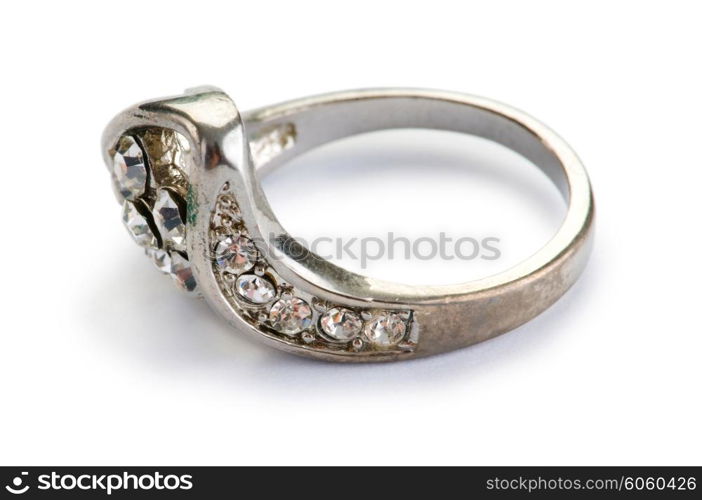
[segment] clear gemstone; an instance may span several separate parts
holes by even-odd
[[[311,325],[313,315],[312,310],[308,303],[301,299],[296,297],[290,297],[278,300],[271,308],[269,315],[269,319],[273,327],[280,332],[289,335],[294,335],[306,329]]]
[[[320,320],[321,329],[331,340],[340,341],[348,341],[354,338],[361,330],[363,324],[361,319],[356,313],[344,308],[332,308],[324,313]]]
[[[227,237],[216,244],[214,251],[216,264],[221,269],[234,275],[252,268],[258,257],[258,252],[252,241],[247,237],[239,235]]]
[[[149,221],[150,215],[147,209],[138,201],[136,202],[125,200],[123,204],[122,220],[124,224],[131,236],[138,245],[148,248],[158,248],[158,240],[152,228],[152,222]]]
[[[132,200],[143,194],[146,189],[148,176],[143,151],[133,137],[129,136],[122,136],[117,143],[113,157],[113,171],[117,189],[125,199]]]
[[[160,249],[153,249],[148,252],[158,270],[163,273],[167,274],[171,273],[172,267],[172,263],[170,254],[166,250]]]
[[[173,252],[171,255],[171,274],[178,287],[187,292],[193,292],[197,287],[189,261],[178,252]]]
[[[180,251],[185,251],[185,237],[186,233],[185,216],[183,206],[184,204],[178,195],[169,189],[159,189],[153,211],[154,220],[163,240],[164,238],[164,244],[168,243],[173,249]]]
[[[253,274],[246,274],[238,277],[235,283],[235,288],[238,295],[247,301],[254,304],[264,304],[269,302],[274,299],[276,295],[276,291],[275,287],[267,278],[258,276]]]
[[[405,334],[406,326],[404,321],[395,313],[389,313],[374,318],[368,323],[364,332],[365,336],[369,342],[377,346],[386,347],[395,345],[401,341]]]

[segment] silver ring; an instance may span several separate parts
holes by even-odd
[[[112,120],[103,135],[102,150],[123,208],[123,218],[130,233],[163,272],[170,274],[182,289],[201,296],[238,330],[284,351],[326,360],[357,362],[407,359],[440,353],[468,346],[516,328],[548,308],[573,284],[584,269],[592,245],[594,206],[590,184],[584,167],[570,147],[551,130],[523,112],[489,99],[445,91],[406,89],[355,90],[305,98],[241,113],[223,91],[209,87],[189,90],[184,95],[145,102],[125,110]],[[568,212],[556,235],[536,254],[510,269],[486,278],[457,285],[413,286],[380,280],[350,272],[302,248],[280,225],[263,192],[257,176],[310,149],[347,136],[391,128],[425,128],[455,131],[490,139],[517,152],[542,169],[568,201]]]

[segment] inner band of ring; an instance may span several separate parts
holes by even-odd
[[[593,202],[587,174],[575,154],[555,133],[526,114],[505,105],[486,99],[454,93],[411,89],[384,89],[341,92],[297,100],[252,111],[242,115],[244,141],[250,144],[253,165],[241,166],[246,160],[229,162],[241,171],[249,198],[248,217],[256,221],[257,230],[282,257],[276,260],[278,273],[293,285],[309,289],[318,296],[353,306],[378,304],[382,306],[411,307],[421,330],[421,341],[413,356],[427,355],[463,347],[507,331],[537,315],[558,299],[575,282],[585,265],[592,240]],[[568,202],[568,213],[556,235],[539,252],[517,266],[491,277],[458,285],[412,286],[387,282],[351,273],[313,255],[300,259],[285,254],[290,237],[279,224],[253,172],[254,168],[262,174],[299,154],[330,141],[362,133],[393,128],[427,128],[462,132],[495,141],[522,155],[543,170],[559,189]],[[232,126],[231,120],[209,118],[216,109],[202,105],[200,111],[189,116],[186,121],[195,122],[199,132],[187,134],[210,143],[209,150],[227,153],[225,134],[211,132]],[[279,137],[289,135],[278,147],[260,147],[273,137]],[[146,106],[147,110],[163,113],[164,108]],[[168,105],[169,114],[179,106]],[[205,157],[203,166],[206,171],[209,160]]]
[[[341,138],[372,131],[397,128],[422,128],[454,131],[482,137],[499,143],[527,158],[550,178],[568,203],[568,213],[556,236],[536,255],[511,270],[486,279],[458,285],[415,287],[406,295],[406,287],[397,285],[389,295],[399,301],[414,303],[446,300],[449,296],[459,296],[510,282],[535,272],[575,243],[591,223],[593,207],[590,185],[584,169],[574,153],[555,133],[524,113],[490,100],[445,92],[410,90],[377,90],[329,94],[244,113],[243,117],[249,137],[256,138],[263,131],[290,124],[294,127],[295,138],[293,145],[266,161],[254,160],[260,173],[264,174],[293,157],[321,145]],[[277,233],[282,228],[272,223],[267,233]]]

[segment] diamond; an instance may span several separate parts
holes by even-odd
[[[271,308],[269,314],[269,318],[272,326],[278,331],[287,335],[295,335],[311,326],[313,313],[311,308],[308,303],[301,299],[296,297],[289,298],[283,298],[277,301]]]
[[[258,252],[252,241],[247,237],[240,235],[235,235],[227,237],[216,244],[214,250],[216,264],[221,269],[234,275],[252,268],[258,257]]]
[[[275,286],[266,277],[260,277],[254,274],[246,274],[238,277],[235,283],[235,288],[238,295],[247,301],[254,304],[264,304],[269,302],[275,298],[276,294]]]
[[[146,207],[139,200],[135,201],[125,200],[123,204],[122,219],[124,224],[134,241],[139,245],[148,248],[157,248],[159,244],[155,229],[153,226],[153,221],[150,220],[151,216]]]
[[[159,248],[148,251],[148,253],[157,269],[163,273],[167,274],[171,273],[172,267],[172,263],[170,254],[165,250]]]
[[[193,272],[189,261],[178,252],[173,252],[171,255],[171,275],[178,287],[187,292],[192,292],[196,290],[197,285],[193,275]]]
[[[117,143],[113,157],[113,171],[117,189],[125,199],[132,200],[143,194],[146,190],[148,175],[143,152],[141,148],[132,136],[122,136]]]
[[[382,347],[389,347],[395,345],[401,341],[405,334],[406,326],[401,317],[393,312],[373,318],[367,325],[364,334],[368,341],[374,345]]]
[[[325,312],[320,319],[320,325],[323,332],[332,340],[345,342],[354,338],[361,330],[363,324],[361,319],[356,313],[344,308],[332,308]]]
[[[176,193],[168,189],[158,189],[156,201],[154,205],[153,214],[156,225],[165,243],[169,243],[172,248],[179,251],[185,251],[185,238],[186,232],[184,203]]]

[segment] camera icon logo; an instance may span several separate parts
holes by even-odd
[[[6,485],[5,487],[7,491],[13,494],[22,494],[28,491],[29,485],[22,487],[23,481],[23,477],[28,475],[28,472],[23,471],[20,476],[14,477],[12,481],[12,485]]]

